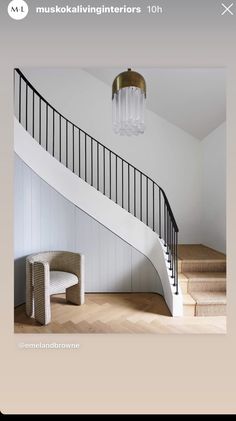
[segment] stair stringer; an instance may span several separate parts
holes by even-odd
[[[14,122],[14,149],[18,156],[41,178],[68,200],[91,216],[148,258],[154,266],[160,277],[164,293],[164,297],[170,311],[173,316],[183,316],[183,303],[181,290],[177,296],[173,284],[173,279],[170,277],[171,273],[168,268],[167,258],[162,239],[141,221],[125,210],[84,181],[68,169],[37,143],[15,117]]]

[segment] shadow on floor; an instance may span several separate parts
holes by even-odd
[[[105,302],[109,302],[115,306],[122,307],[126,307],[135,311],[142,311],[148,313],[152,313],[165,316],[171,316],[170,312],[165,302],[164,298],[160,295],[156,293],[93,293],[86,293],[85,296],[85,304],[95,303],[99,304],[103,304]],[[67,303],[63,295],[56,295],[51,298],[51,303],[59,303],[68,305],[72,304]]]

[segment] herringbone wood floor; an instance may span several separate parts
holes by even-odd
[[[41,326],[32,319],[25,316],[25,309],[24,305],[20,306],[15,309],[15,333],[226,333],[226,317],[189,317],[175,318],[171,317],[168,309],[163,298],[159,294],[145,293],[122,293],[120,294],[86,294],[85,304],[81,307],[66,303],[64,294],[56,295],[51,298],[52,322],[46,326]]]

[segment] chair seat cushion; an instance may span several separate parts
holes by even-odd
[[[78,283],[78,278],[75,274],[67,272],[59,271],[50,271],[50,295],[60,293],[64,293],[65,289]]]

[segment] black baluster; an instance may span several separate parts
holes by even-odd
[[[87,182],[87,136],[85,133],[85,139],[84,137],[85,141],[84,139],[85,143],[85,182]]]
[[[130,212],[130,166],[128,163],[128,212]]]
[[[111,180],[112,176],[111,173],[111,151],[109,151],[109,177],[110,187],[109,191],[110,189],[110,193],[109,196],[111,200]]]
[[[13,79],[13,84],[14,100],[14,113],[17,114],[17,106],[16,102],[17,104],[16,93],[16,77],[17,73],[15,68],[14,70]],[[18,93],[19,95],[19,92]]]
[[[48,104],[46,104],[46,151],[48,151]]]
[[[172,277],[174,280],[174,284],[172,285],[175,285],[175,278],[176,262],[176,258],[175,243],[175,230],[173,230],[173,264]]]
[[[93,138],[90,138],[91,142],[91,184],[93,187]]]
[[[73,123],[72,134],[73,149],[72,147],[73,151],[72,152],[73,154],[72,159],[73,165],[72,163],[73,169],[73,174],[75,171],[75,127]]]
[[[66,166],[68,169],[68,120],[66,120]]]
[[[176,293],[178,296],[178,285],[179,287],[178,282],[178,232],[176,232],[176,271],[175,273],[176,277],[175,281],[176,287]]]
[[[172,275],[171,275],[173,279],[174,262],[174,228],[172,223],[171,230],[171,267]]]
[[[19,103],[19,121],[21,124],[21,76],[19,76],[19,99],[18,97]]]
[[[177,275],[176,277],[178,268],[177,253],[177,231],[175,234],[175,255],[176,263],[175,278],[175,287],[177,283]]]
[[[97,141],[97,190],[99,190],[99,144]]]
[[[28,128],[28,85],[26,84],[25,98],[26,104],[26,108],[25,106],[26,111],[25,122],[25,128],[27,132]]]
[[[161,200],[161,191],[159,187],[159,238],[162,238],[162,228],[161,223],[162,215]]]
[[[174,241],[173,239],[174,243],[174,269],[173,274],[175,280],[175,274],[177,266],[176,253],[176,242],[175,244],[176,240],[176,232],[174,229]],[[175,284],[175,281],[174,282]]]
[[[167,254],[169,255],[169,213],[168,208],[167,206],[166,216],[167,232]],[[169,261],[169,256],[168,257],[168,263]]]
[[[153,192],[152,190],[153,196],[153,230],[155,233],[155,186],[154,181],[152,182],[153,188]]]
[[[167,243],[166,228],[166,204],[164,200],[164,246],[167,247]]]
[[[54,158],[55,152],[55,111],[53,108],[53,120],[52,135],[53,143],[52,154]]]
[[[41,112],[42,114],[41,107],[41,98],[39,98],[39,142],[40,146],[42,142],[41,141],[41,130],[42,132],[41,123]]]
[[[124,163],[122,158],[121,162],[122,166],[122,208],[124,208]]]
[[[136,170],[134,167],[134,215],[136,218]]]
[[[174,228],[174,241],[173,239],[174,243],[174,269],[173,273],[175,278],[175,272],[177,267],[177,271],[178,269],[178,263],[176,259],[176,249],[175,244],[176,232]]]
[[[174,275],[174,258],[175,260],[174,253],[174,235],[175,229],[174,231],[174,226],[172,223],[172,278]]]
[[[167,233],[168,249],[168,255],[169,253],[168,259],[168,263],[170,263],[170,217],[169,210],[168,208],[167,215]]]
[[[170,262],[170,240],[169,236],[170,238],[169,227],[170,229],[169,224],[170,222],[169,209],[167,209],[167,236],[168,252],[168,262]]]
[[[116,204],[118,201],[118,183],[117,170],[118,172],[117,165],[117,154],[116,157],[116,181],[115,179],[116,185]]]
[[[81,175],[81,131],[79,128],[79,178]]]
[[[103,192],[104,196],[106,192],[106,188],[105,185],[106,187],[105,178],[105,168],[106,170],[105,161],[105,147],[103,147]]]
[[[142,173],[140,173],[140,219],[142,222]]]
[[[170,229],[170,218],[169,209],[168,211],[168,248],[169,254],[168,259],[168,263],[171,263],[171,244]]]
[[[167,205],[166,207],[166,240],[167,248],[166,246],[167,250],[166,249],[167,253],[168,255],[168,215],[167,211],[168,213],[167,209]]]
[[[32,93],[32,136],[34,139],[34,129],[35,125],[34,118],[35,102],[35,94],[33,90]]]
[[[61,139],[62,123],[61,115],[60,114],[59,125],[59,160],[61,163],[62,150]]]

